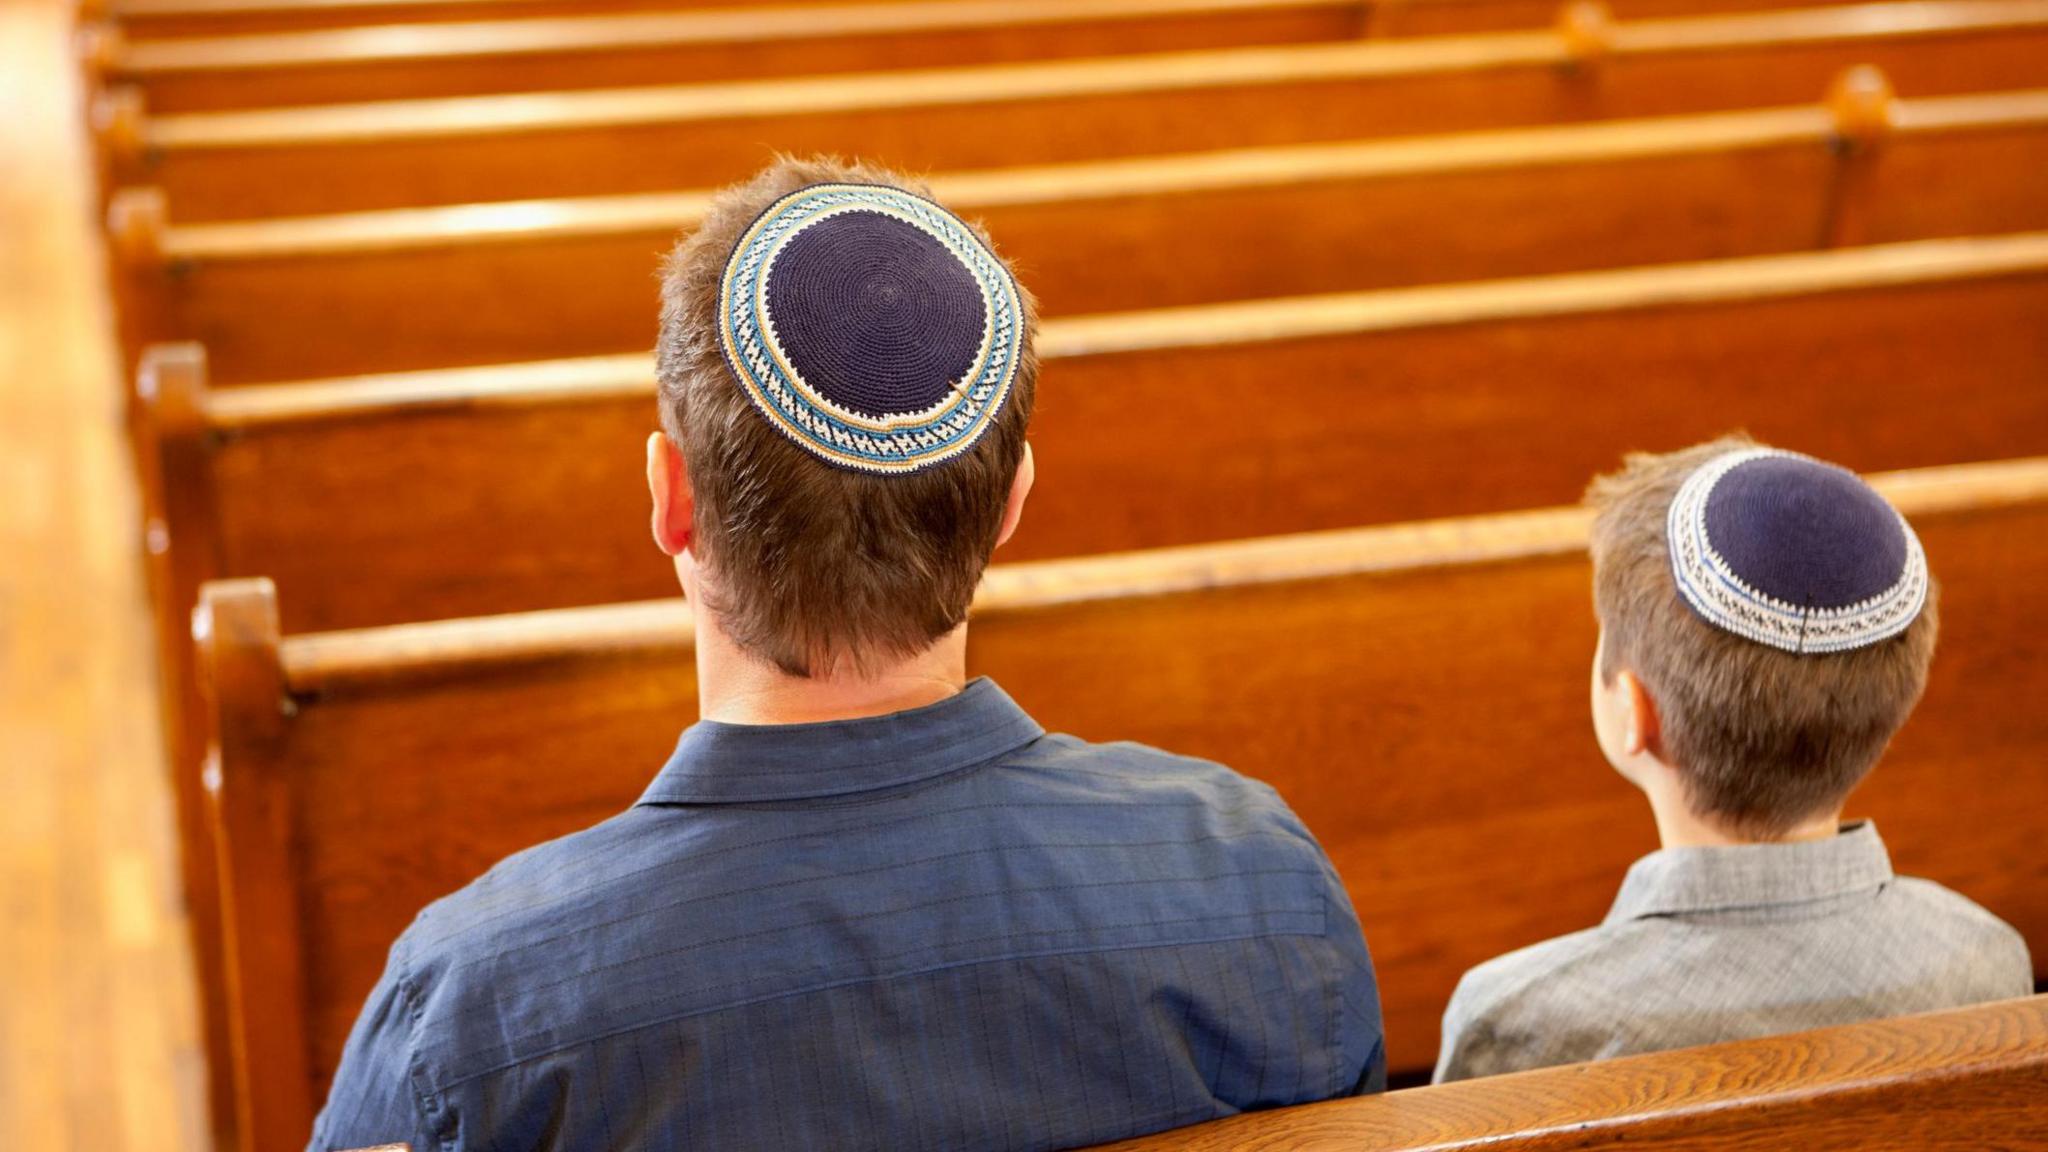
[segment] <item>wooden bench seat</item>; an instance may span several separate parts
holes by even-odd
[[[1530,1152],[1613,1147],[1664,1152],[1723,1152],[1731,1148],[1797,1148],[1805,1152],[1865,1152],[1872,1148],[1971,1151],[1987,1148],[2022,1150],[2048,1148],[2038,1102],[2048,1096],[2048,996],[1555,1069],[1247,1115],[1112,1145],[1102,1152],[1360,1152]]]
[[[161,183],[178,219],[193,222],[541,197],[655,191],[715,184],[754,171],[772,151],[854,153],[910,169],[963,169],[1156,153],[1164,140],[1191,149],[1270,145],[1779,105],[1809,99],[1844,68],[1870,63],[1916,96],[2048,86],[2048,0],[1931,0],[1610,24],[1585,4],[1571,8],[1560,29],[1361,44],[1303,45],[705,85],[365,103],[285,110],[148,115],[133,90],[112,91],[96,115],[111,183]]]
[[[1274,784],[1303,816],[1344,875],[1376,954],[1394,1070],[1412,1074],[1433,1060],[1443,1003],[1463,969],[1502,951],[1599,920],[1631,859],[1655,845],[1644,802],[1602,763],[1589,728],[1584,684],[1594,644],[1582,510],[1565,509],[1001,568],[985,581],[969,646],[972,670],[993,676],[1049,727],[1093,738],[1133,738],[1224,761]],[[283,636],[268,580],[209,585],[194,627],[217,697],[215,774],[243,1084],[261,1072],[252,1133],[260,1146],[289,1147],[303,1131],[388,944],[424,903],[463,884],[506,853],[594,822],[631,804],[696,709],[688,613],[676,600],[346,633]],[[1880,476],[1876,483],[1913,519],[1944,587],[1942,649],[1926,699],[1850,812],[1879,820],[1900,869],[1949,884],[2015,924],[2048,961],[2048,858],[2042,855],[2041,751],[2048,746],[2048,664],[2037,658],[2048,609],[2035,577],[2048,559],[2048,459]]]
[[[108,40],[90,62],[108,81],[135,83],[159,113],[663,84],[1349,39],[1358,35],[1362,16],[1358,0],[1011,0],[895,0],[885,3],[623,14],[574,14],[545,19],[385,27],[158,41]]]
[[[1881,76],[1859,71],[1838,82],[1833,104],[1388,141],[1347,142],[937,175],[935,190],[956,209],[983,220],[1051,316],[1781,252],[1845,241],[1880,242],[2048,228],[2039,174],[2048,170],[2048,91],[1888,101]],[[207,345],[214,385],[577,356],[646,348],[657,323],[652,271],[678,231],[695,226],[709,191],[486,205],[207,225],[167,225],[162,193],[132,188],[117,197],[109,218],[120,260],[119,306],[128,364],[148,342],[194,339]]]

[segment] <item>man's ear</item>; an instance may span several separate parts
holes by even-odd
[[[687,550],[692,542],[694,502],[685,462],[681,453],[665,434],[657,431],[651,434],[647,442],[647,477],[652,503],[652,533],[657,546],[672,558]]]
[[[998,548],[1010,539],[1021,520],[1023,509],[1035,479],[1035,463],[1031,446],[1027,440],[1007,501],[1003,519],[997,541]]]
[[[1631,671],[1622,671],[1616,677],[1625,696],[1626,709],[1622,736],[1625,750],[1632,755],[1649,754],[1656,757],[1660,746],[1660,723],[1656,703],[1641,680]]]

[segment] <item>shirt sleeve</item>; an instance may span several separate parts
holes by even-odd
[[[308,1152],[332,1152],[397,1144],[408,1145],[413,1152],[438,1152],[440,1145],[426,1128],[412,1075],[414,1054],[412,1002],[400,955],[403,940],[393,948],[385,973],[371,993],[352,1030],[325,1104],[315,1124]]]

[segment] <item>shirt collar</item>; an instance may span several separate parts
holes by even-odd
[[[994,760],[1041,737],[1045,731],[990,679],[978,678],[952,697],[921,708],[872,718],[789,725],[744,725],[702,720],[683,731],[673,755],[641,798],[639,804],[715,804],[806,799],[878,790],[908,784]]]
[[[1643,857],[1631,867],[1606,921],[1610,924],[1652,916],[1806,903],[1877,889],[1893,880],[1890,859],[1873,823],[1867,821],[1844,826],[1837,835],[1820,841],[1666,849]]]

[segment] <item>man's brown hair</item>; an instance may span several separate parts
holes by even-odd
[[[657,367],[663,428],[684,455],[695,502],[692,546],[703,573],[700,592],[739,648],[794,675],[821,675],[840,667],[860,673],[917,653],[960,625],[995,544],[1024,447],[1035,389],[1035,304],[1020,286],[1025,325],[1017,369],[1006,406],[972,448],[939,465],[908,474],[880,475],[827,465],[784,437],[753,407],[724,359],[718,332],[718,292],[728,258],[742,234],[774,201],[809,185],[832,182],[884,185],[930,198],[924,184],[878,167],[819,158],[782,158],[751,179],[721,191],[708,206],[700,226],[674,249],[664,267]]]
[[[1919,617],[1900,634],[1863,648],[1828,654],[1794,654],[1737,636],[1707,624],[1684,603],[1672,572],[1666,529],[1669,507],[1689,474],[1723,453],[1756,446],[1748,437],[1732,436],[1666,455],[1631,454],[1620,471],[1595,479],[1586,497],[1597,512],[1592,535],[1595,607],[1604,635],[1599,661],[1604,683],[1626,669],[1642,682],[1657,706],[1660,758],[1681,774],[1692,811],[1744,836],[1768,841],[1837,806],[1874,765],[1924,690],[1938,630],[1935,587]]]

